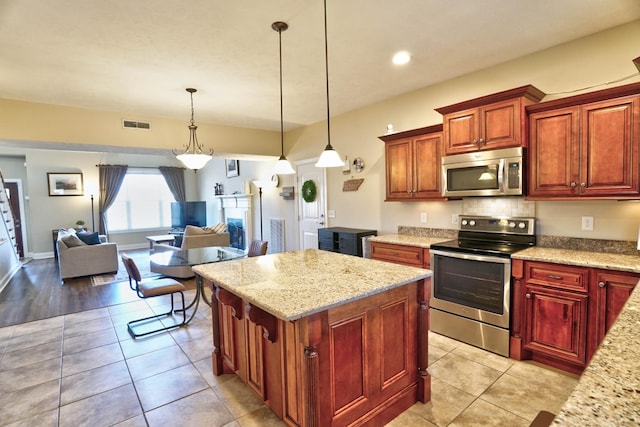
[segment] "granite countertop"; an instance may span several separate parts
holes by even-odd
[[[431,245],[450,240],[453,238],[439,237],[429,237],[401,234],[388,234],[390,235],[373,236],[369,238],[369,242],[378,242],[418,247],[425,248],[429,248]]]
[[[303,250],[201,265],[193,267],[194,272],[226,289],[250,303],[283,320],[291,321],[378,293],[431,276],[430,270],[406,266],[314,249]]]
[[[636,255],[628,255],[600,252],[594,252],[536,246],[513,254],[511,258],[525,260],[547,262],[598,268],[640,273],[640,256]]]
[[[556,417],[552,425],[565,426],[640,426],[640,344],[638,336],[640,324],[640,285],[638,285],[583,373],[578,384]]]

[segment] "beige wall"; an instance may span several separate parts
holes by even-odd
[[[394,233],[399,225],[422,226],[441,228],[456,228],[451,222],[451,214],[462,213],[462,202],[424,202],[418,203],[384,202],[385,187],[384,176],[384,144],[377,137],[385,133],[387,123],[392,123],[396,132],[441,123],[442,117],[433,109],[443,106],[531,83],[548,94],[567,91],[609,82],[638,72],[631,60],[639,56],[640,20],[629,24],[468,75],[455,78],[451,80],[357,110],[332,119],[332,144],[341,155],[349,158],[362,157],[366,163],[364,171],[352,176],[366,179],[358,192],[342,192],[342,183],[346,178],[340,169],[328,170],[328,209],[337,211],[333,225],[378,229],[382,233]],[[626,202],[535,202],[540,234],[628,240],[636,240],[640,218],[640,203]],[[287,134],[288,156],[290,160],[317,156],[326,143],[326,123],[319,123]],[[594,216],[594,232],[583,232],[580,228],[582,215]],[[637,75],[613,86],[640,81]],[[427,224],[420,223],[420,212],[427,212]],[[567,95],[548,95],[548,99]],[[591,90],[605,88],[600,86]]]

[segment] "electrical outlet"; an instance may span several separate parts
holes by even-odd
[[[427,214],[426,212],[422,212],[420,215],[420,222],[423,223],[427,223]]]
[[[452,214],[451,219],[451,223],[455,225],[459,224],[458,223],[458,221],[459,217],[458,214]]]
[[[594,227],[594,218],[591,216],[582,216],[582,227],[581,227],[583,231],[593,231]]]

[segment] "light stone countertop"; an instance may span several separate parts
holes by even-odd
[[[388,234],[390,235],[373,236],[368,238],[370,242],[377,242],[411,246],[419,247],[428,249],[431,245],[451,240],[451,238],[437,237],[430,237],[418,236],[403,234]]]
[[[283,320],[291,321],[400,286],[431,276],[430,270],[406,266],[314,249],[303,250],[194,266],[193,271],[254,305]]]
[[[552,248],[536,246],[516,253],[512,255],[512,259],[517,259],[565,264],[579,266],[607,269],[630,272],[640,273],[640,256],[632,255],[627,255],[599,252],[578,251],[576,250]]]

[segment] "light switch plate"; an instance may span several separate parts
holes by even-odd
[[[328,218],[335,218],[335,210],[328,210],[327,213]]]

